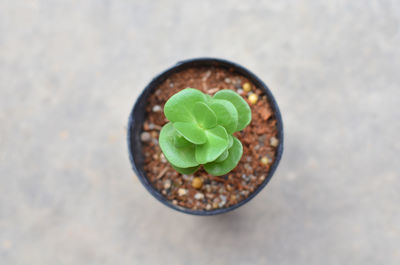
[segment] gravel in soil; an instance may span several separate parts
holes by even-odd
[[[195,210],[210,210],[232,206],[249,196],[265,179],[271,166],[275,159],[276,151],[279,141],[277,134],[276,119],[265,94],[246,78],[230,69],[215,67],[195,67],[173,74],[167,79],[149,96],[146,108],[146,116],[141,137],[145,159],[145,164],[144,168],[148,178],[152,184],[161,194],[175,205]],[[159,132],[163,125],[168,122],[162,112],[165,103],[174,94],[187,87],[195,88],[211,95],[222,89],[230,89],[236,91],[249,103],[252,113],[252,121],[244,130],[234,134],[243,144],[243,155],[237,167],[224,176],[212,176],[202,169],[191,175],[184,175],[177,172],[170,166],[162,153],[158,143]]]

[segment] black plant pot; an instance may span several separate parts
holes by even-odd
[[[213,58],[196,58],[179,62],[174,66],[159,74],[146,86],[141,94],[138,98],[130,114],[129,119],[127,135],[127,139],[131,164],[139,179],[148,191],[158,200],[165,205],[175,210],[189,214],[207,216],[225,213],[233,210],[245,204],[257,195],[268,183],[272,177],[280,161],[283,151],[284,138],[282,119],[278,106],[272,94],[266,85],[260,79],[247,69],[235,63],[230,62],[226,60]],[[204,210],[193,210],[175,205],[164,197],[161,193],[153,187],[147,178],[144,169],[144,156],[142,150],[142,143],[140,139],[146,115],[145,107],[149,96],[158,86],[172,74],[195,66],[214,66],[227,68],[231,69],[247,78],[257,87],[263,90],[267,96],[269,102],[277,120],[277,124],[279,144],[276,150],[276,157],[265,179],[261,185],[245,199],[229,207],[206,211]]]

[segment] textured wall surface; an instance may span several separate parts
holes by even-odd
[[[0,0],[0,265],[26,264],[35,265],[72,264],[76,265],[99,264],[274,264],[326,264],[400,264],[400,84],[400,4],[399,0],[387,1],[342,0],[336,1],[242,1],[144,1]],[[179,60],[201,56],[211,56],[229,59],[248,67],[269,85],[281,107],[286,131],[285,152],[278,171],[268,186],[250,203],[226,215],[205,218],[185,215],[168,209],[149,195],[133,173],[128,159],[125,133],[128,115],[137,96],[154,75]]]

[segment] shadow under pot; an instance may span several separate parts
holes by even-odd
[[[283,127],[281,115],[277,104],[270,90],[260,79],[247,69],[237,64],[226,60],[213,58],[197,58],[180,62],[155,77],[144,89],[138,98],[129,117],[127,138],[130,160],[134,171],[145,188],[158,200],[165,205],[175,210],[188,214],[208,216],[224,213],[236,209],[251,200],[266,186],[276,170],[283,152]],[[243,153],[236,167],[228,173],[218,176],[210,175],[202,166],[194,174],[183,174],[176,171],[167,160],[160,148],[159,141],[160,130],[168,121],[164,114],[164,105],[172,96],[186,88],[195,88],[207,95],[212,96],[224,89],[233,90],[247,102],[251,110],[251,122],[242,130],[236,132],[232,135],[241,142]]]

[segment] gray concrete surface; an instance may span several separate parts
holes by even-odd
[[[241,1],[107,1],[24,1],[0,0],[0,264],[72,264],[76,265],[99,264],[323,264],[400,264],[400,142],[399,138],[400,126],[400,1]],[[136,97],[152,76],[179,60],[199,56],[216,56],[239,62],[255,72],[269,85],[281,107],[286,128],[286,149],[279,169],[267,188],[247,205],[227,215],[204,218],[184,215],[166,208],[147,193],[130,168],[125,140],[127,118]]]

